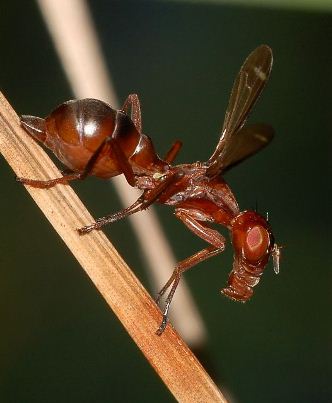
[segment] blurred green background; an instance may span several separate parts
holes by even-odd
[[[271,267],[265,273],[252,301],[245,305],[233,303],[220,296],[219,289],[224,286],[233,261],[230,244],[225,254],[209,260],[187,273],[186,277],[208,328],[209,340],[202,353],[207,359],[207,370],[235,402],[332,402],[331,369],[331,253],[329,197],[330,174],[331,126],[327,125],[331,107],[331,77],[332,15],[323,11],[238,6],[227,4],[101,0],[90,4],[108,64],[121,101],[130,93],[138,92],[142,103],[144,132],[152,137],[157,150],[163,155],[174,139],[179,138],[185,143],[178,162],[206,161],[216,144],[233,79],[244,59],[258,44],[266,43],[273,47],[275,62],[270,82],[254,111],[251,121],[265,121],[275,126],[276,138],[268,149],[231,171],[226,177],[243,209],[255,207],[256,201],[263,215],[268,210],[277,241],[283,246],[280,276],[275,276]],[[15,182],[13,173],[5,161],[0,159],[1,190],[0,273],[0,402],[168,402],[174,399],[132,342],[116,318],[23,188]],[[45,116],[55,105],[73,97],[35,3],[13,0],[1,3],[0,24],[0,87],[18,113]],[[74,186],[95,217],[115,211],[120,207],[118,199],[106,181],[91,178]],[[128,222],[124,221],[107,228],[109,237],[146,287],[150,286],[144,268],[144,263]],[[183,259],[205,244],[173,218],[171,209],[161,206],[157,210],[178,259]]]

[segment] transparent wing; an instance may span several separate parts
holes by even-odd
[[[236,135],[230,138],[226,153],[223,160],[223,173],[259,151],[270,143],[274,135],[274,130],[270,125],[260,124],[254,124],[252,125],[245,126],[236,133]]]
[[[263,89],[269,77],[271,71],[273,60],[272,50],[266,45],[262,45],[257,48],[247,57],[238,74],[234,83],[226,113],[223,127],[221,137],[213,154],[208,161],[208,166],[207,174],[212,176],[217,174],[224,169],[224,161],[227,157],[228,149],[230,143],[230,139],[237,134],[244,124],[252,108]]]

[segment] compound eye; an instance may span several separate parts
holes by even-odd
[[[255,262],[259,260],[268,253],[268,249],[270,244],[270,238],[268,233],[266,229],[260,225],[256,225],[249,230],[246,235],[246,238],[243,249],[245,257],[250,261]]]

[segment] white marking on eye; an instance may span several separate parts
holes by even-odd
[[[262,69],[258,67],[254,67],[254,71],[257,76],[263,81],[265,81],[267,77],[265,73],[261,70]]]

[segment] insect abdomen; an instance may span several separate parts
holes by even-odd
[[[91,157],[106,138],[111,137],[116,134],[118,142],[123,151],[126,158],[129,158],[134,152],[140,139],[140,135],[129,117],[121,111],[117,111],[113,109],[107,104],[99,100],[87,98],[88,99],[69,101],[62,104],[55,109],[46,119],[46,134],[45,145],[52,150],[59,159],[69,168],[79,172],[83,171]],[[99,177],[106,178],[112,177],[121,173],[117,159],[109,147],[105,147],[105,151],[101,152],[91,174]]]
[[[228,283],[227,287],[221,290],[222,293],[233,300],[241,302],[245,302],[250,299],[253,294],[253,287],[259,283],[260,277],[251,275],[243,270],[238,271],[233,269],[229,276]]]

